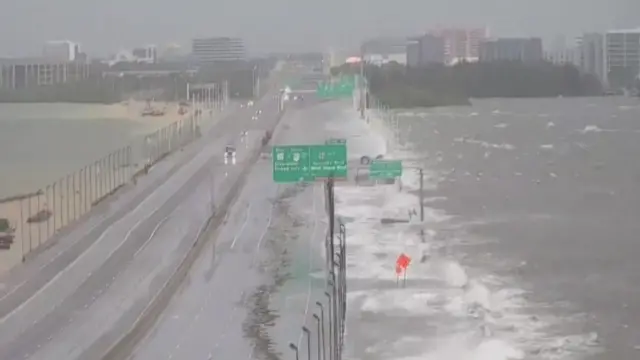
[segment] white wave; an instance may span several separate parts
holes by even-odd
[[[378,344],[368,347],[365,353],[375,353],[385,359],[476,360],[506,360],[525,359],[525,353],[569,353],[590,346],[589,334],[580,334],[569,337],[554,337],[545,332],[548,327],[562,321],[551,316],[529,314],[532,305],[525,300],[526,292],[513,285],[513,281],[467,268],[452,253],[450,247],[470,242],[470,239],[447,238],[446,243],[437,240],[439,226],[447,224],[451,217],[441,211],[425,207],[425,222],[418,222],[416,214],[420,210],[417,196],[406,190],[416,190],[419,186],[417,172],[405,170],[402,177],[403,191],[396,185],[382,185],[374,187],[360,187],[345,185],[336,188],[337,215],[346,221],[348,236],[347,273],[350,282],[387,285],[369,287],[348,292],[348,302],[352,316],[415,317],[425,317],[425,332],[408,332],[399,340],[390,345],[388,337],[366,340]],[[367,123],[348,114],[344,118],[336,119],[335,127],[346,131],[363,131],[357,138],[378,143],[391,133],[377,113],[371,113],[368,126],[348,124],[352,122]],[[384,147],[385,158],[402,159],[405,166],[419,166],[420,156],[395,143]],[[402,252],[413,258],[407,272],[408,286],[403,287],[395,272],[395,259]],[[438,174],[425,168],[430,187],[436,187]],[[479,141],[463,140],[489,148],[513,149]],[[382,225],[381,220],[386,218],[405,222]],[[360,151],[360,143],[352,144],[350,139],[349,150]],[[440,336],[426,335],[436,325]],[[384,333],[389,325],[368,325],[381,327],[376,332]],[[356,354],[365,359],[367,354]],[[435,325],[431,319],[439,319]]]
[[[612,129],[605,129],[601,128],[596,125],[586,125],[584,129],[577,131],[583,134],[592,133],[612,132],[618,132],[618,130]]]
[[[544,145],[540,145],[540,149],[547,150],[552,150],[554,149],[554,145],[552,144],[542,144]]]
[[[509,125],[505,123],[500,123],[493,126],[495,127],[493,128],[497,128],[502,129],[507,127]]]

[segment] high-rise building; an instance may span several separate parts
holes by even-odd
[[[479,60],[483,62],[506,61],[537,62],[543,59],[542,39],[538,38],[501,38],[482,42],[480,46]]]
[[[580,68],[581,62],[581,54],[580,47],[568,47],[561,49],[548,51],[544,53],[544,59],[556,65],[573,65]]]
[[[604,35],[597,33],[587,33],[582,36],[578,46],[580,53],[580,69],[587,73],[595,76],[604,84],[606,77],[606,73],[604,57]]]
[[[200,38],[192,40],[192,54],[199,63],[210,63],[222,61],[229,61],[246,60],[246,51],[244,45],[243,40],[239,38],[225,37],[212,37],[210,38]]]
[[[480,56],[480,46],[488,37],[488,30],[485,28],[464,29],[460,28],[447,28],[445,29],[437,29],[428,31],[429,34],[443,38],[444,44],[445,63],[449,64],[454,64],[461,61],[465,61],[469,62],[478,61]]]
[[[418,37],[410,38],[407,48],[407,65],[413,67],[418,67],[436,63],[440,64],[444,64],[445,60],[444,47],[444,41],[442,38],[429,34]]]
[[[62,62],[69,61],[75,61],[77,56],[80,54],[80,48],[79,44],[66,40],[60,41],[50,41],[46,43],[43,48],[43,57],[48,61],[58,61]]]
[[[640,27],[639,29],[623,30],[614,30],[608,31],[605,35],[604,53],[605,69],[605,80],[606,84],[615,88],[632,87],[640,73]]]

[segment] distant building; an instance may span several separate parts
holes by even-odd
[[[409,43],[407,46],[407,65],[413,67],[418,67],[436,63],[441,64],[445,64],[445,47],[443,38],[428,34],[422,36],[409,39]]]
[[[136,48],[132,50],[132,55],[136,60],[138,62],[144,63],[153,64],[157,63],[157,47],[154,45],[149,45],[140,48]]]
[[[231,61],[246,60],[246,52],[243,40],[239,38],[225,37],[212,37],[210,38],[200,38],[192,40],[192,53],[198,63],[210,63],[224,61]]]
[[[408,41],[405,37],[399,38],[388,38],[378,38],[366,41],[361,46],[362,57],[364,61],[371,64],[380,65],[392,62],[396,62],[405,65],[407,64],[407,49]]]
[[[604,84],[606,80],[606,74],[604,54],[605,54],[604,41],[604,35],[597,33],[590,33],[582,35],[579,46],[580,56],[580,67],[582,71],[595,76]]]
[[[613,87],[631,87],[640,73],[640,29],[632,29],[630,30],[614,30],[608,31],[605,35],[604,47],[605,77],[605,83]]]
[[[537,62],[543,60],[543,55],[542,40],[539,38],[502,38],[483,42],[480,47],[479,58],[481,62],[506,61]]]
[[[448,28],[442,29],[429,30],[429,34],[442,38],[444,42],[445,64],[454,64],[461,61],[470,62],[478,61],[480,57],[480,47],[483,42],[487,40],[488,36],[488,30],[484,28],[462,29],[464,28]]]
[[[74,62],[68,61],[62,62],[50,61],[40,58],[34,58],[32,59],[4,59],[0,60],[0,86],[3,88],[13,89],[69,83],[78,81],[88,78],[90,73],[89,64],[85,62]]]
[[[564,65],[568,64],[580,67],[582,54],[579,47],[574,48],[567,48],[553,51],[549,51],[544,53],[544,59],[556,65]]]
[[[43,58],[49,61],[55,61],[66,62],[75,61],[80,53],[80,45],[76,43],[66,40],[60,41],[50,41],[46,43],[43,48]]]

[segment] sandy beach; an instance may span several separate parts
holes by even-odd
[[[0,250],[0,274],[21,261],[23,255],[42,245],[64,226],[75,221],[88,211],[93,203],[129,180],[130,176],[144,165],[155,150],[166,150],[177,136],[183,136],[191,113],[179,114],[179,103],[153,103],[151,107],[165,111],[164,116],[143,116],[142,113],[147,106],[146,102],[129,101],[118,104],[110,105],[44,104],[0,104],[0,165],[3,174],[0,185],[0,205],[0,219],[5,218],[14,230],[14,241],[9,249]],[[201,120],[203,126],[209,125],[215,117],[207,110]],[[151,136],[151,151],[147,136],[156,132],[157,136]],[[5,199],[22,195],[19,199]]]

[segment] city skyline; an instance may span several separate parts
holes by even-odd
[[[347,49],[355,47],[366,38],[384,35],[395,36],[420,33],[436,26],[459,27],[488,26],[493,36],[506,37],[539,36],[547,43],[560,33],[572,38],[583,32],[599,32],[614,28],[629,28],[639,25],[635,14],[640,13],[640,2],[629,0],[606,1],[565,0],[561,2],[549,0],[521,0],[517,4],[511,0],[495,0],[475,1],[467,0],[419,2],[415,0],[403,0],[392,2],[353,0],[347,3],[327,0],[321,5],[290,0],[275,0],[265,3],[243,0],[228,2],[205,3],[188,0],[179,2],[140,0],[116,0],[106,3],[89,4],[75,0],[62,0],[52,3],[41,0],[25,0],[6,4],[0,17],[0,42],[3,46],[0,57],[30,56],[39,53],[39,45],[52,38],[71,39],[82,44],[87,53],[97,56],[106,56],[123,48],[130,48],[142,43],[165,44],[175,42],[187,49],[191,39],[196,37],[219,36],[239,37],[245,39],[247,49],[252,54],[274,51],[307,51],[328,48]]]

